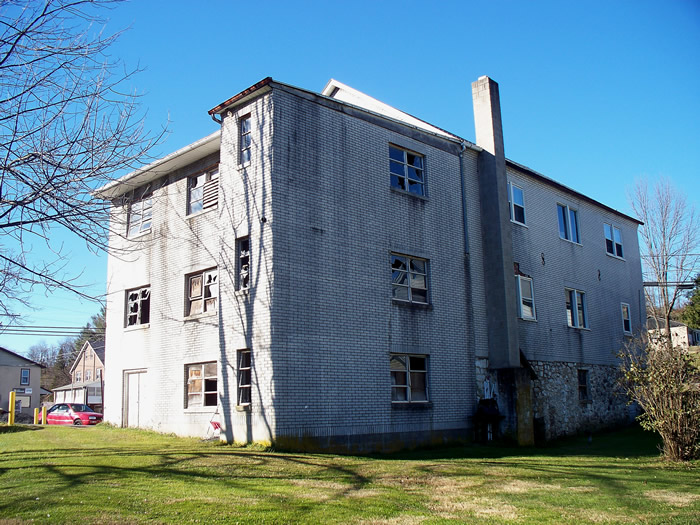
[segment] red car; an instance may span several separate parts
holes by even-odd
[[[95,412],[92,408],[84,404],[76,403],[60,403],[52,406],[47,412],[47,424],[86,425],[94,425],[102,422],[103,418],[103,414]]]

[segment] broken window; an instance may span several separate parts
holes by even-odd
[[[217,362],[202,363],[186,365],[187,391],[186,404],[186,408],[206,406],[217,406],[218,400],[218,387],[217,366]]]
[[[511,221],[513,221],[525,225],[525,215],[524,194],[523,189],[516,185],[509,182],[508,185],[508,197],[510,216]]]
[[[134,289],[126,291],[127,297],[127,311],[126,326],[134,326],[148,324],[150,321],[150,286]]]
[[[251,159],[252,132],[250,115],[242,117],[239,121],[240,147],[240,163],[243,164],[248,163]]]
[[[585,293],[581,291],[572,289],[565,289],[567,317],[567,322],[569,326],[577,328],[588,328]]]
[[[129,204],[127,236],[131,237],[150,230],[152,219],[152,196],[149,192],[145,191],[142,197]]]
[[[238,405],[249,405],[251,402],[251,385],[252,381],[251,366],[251,350],[238,350],[238,369],[237,373],[238,395]]]
[[[237,262],[238,266],[236,288],[238,290],[247,290],[250,286],[250,241],[249,237],[243,237],[236,240]]]
[[[589,376],[589,371],[585,369],[578,369],[578,383],[579,401],[591,401],[590,393]]]
[[[631,326],[631,321],[630,308],[629,304],[621,303],[621,309],[623,328],[623,332],[628,335],[632,333]]]
[[[392,284],[392,296],[395,300],[426,304],[428,303],[428,289],[427,272],[428,260],[397,254],[391,254]]]
[[[217,269],[212,269],[188,275],[186,280],[188,293],[187,310],[186,315],[194,315],[203,313],[216,311],[218,292],[218,273]]]
[[[22,368],[21,371],[20,381],[20,385],[29,385],[30,383],[30,369],[26,368]]]
[[[390,169],[390,174],[391,186],[418,195],[425,195],[424,186],[424,156],[395,146],[389,145]]]
[[[427,356],[423,355],[402,355],[396,354],[390,356],[390,367],[392,391],[392,402],[428,402],[427,364]]]
[[[211,208],[216,206],[218,202],[218,186],[219,172],[218,167],[191,177],[188,180],[188,214],[193,214],[206,209]]]
[[[623,258],[623,249],[620,229],[609,224],[605,223],[604,226],[604,230],[606,242],[606,250],[608,254],[618,257]]]
[[[536,319],[534,301],[533,282],[531,278],[518,275],[516,275],[516,283],[518,298],[519,317],[526,319],[532,320]]]

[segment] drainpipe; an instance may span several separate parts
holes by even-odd
[[[467,148],[467,144],[463,141],[460,143],[459,166],[461,190],[463,210],[463,219],[464,241],[464,250],[465,254],[469,254],[468,220],[467,213],[467,205],[466,190],[464,180],[464,167],[463,156],[464,152]]]

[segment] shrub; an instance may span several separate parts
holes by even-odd
[[[667,459],[675,461],[684,461],[700,458],[700,355],[695,350],[672,345],[670,337],[664,334],[651,336],[649,339],[640,337],[634,339],[624,346],[620,354],[622,362],[620,383],[626,391],[631,403],[636,402],[644,412],[638,418],[643,428],[657,432],[661,436],[663,443],[663,454]]]

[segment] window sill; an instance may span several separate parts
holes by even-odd
[[[592,405],[592,401],[591,399],[587,399],[583,400],[579,399],[579,401],[580,405],[585,406]]]
[[[607,256],[617,260],[624,261],[622,262],[626,261],[624,257],[620,257],[616,255],[610,253],[606,251],[606,254]]]
[[[591,331],[591,329],[587,327],[579,327],[568,325],[567,324],[567,328],[572,329],[578,331]]]
[[[518,317],[519,320],[529,322],[537,322],[537,318],[530,318]]]
[[[411,411],[418,410],[416,411],[428,410],[433,408],[432,402],[396,402],[392,401],[392,410],[407,410]]]
[[[237,167],[239,170],[247,168],[251,165],[251,161],[248,161],[244,163],[239,163]]]
[[[195,314],[188,316],[183,317],[183,321],[187,322],[188,321],[194,321],[202,319],[210,318],[219,316],[217,312],[206,312],[199,314]]]
[[[150,234],[152,230],[149,227],[149,229],[139,233],[132,235],[128,235],[127,233],[127,239],[130,240],[135,240],[146,236]]]
[[[564,238],[560,236],[560,240],[564,241],[571,244],[582,247],[582,243],[573,241],[569,239]]]
[[[143,330],[150,328],[150,323],[146,323],[142,324],[129,326],[124,327],[124,331],[126,332],[130,332],[134,331]]]
[[[419,309],[432,310],[433,306],[429,303],[422,303],[414,302],[392,298],[392,304],[404,308],[412,308]]]
[[[250,412],[251,410],[251,405],[249,404],[245,404],[247,405],[236,405],[235,409],[237,413],[238,412]]]
[[[205,413],[207,414],[216,413],[218,408],[217,406],[206,406],[202,407],[198,406],[196,407],[187,407],[183,410],[188,414]]]
[[[214,205],[191,214],[186,215],[185,219],[192,219],[201,215],[207,214],[208,213],[217,209],[218,205]]]
[[[528,228],[527,224],[523,223],[520,222],[512,219],[510,219],[510,222],[513,224],[526,228]]]
[[[391,191],[401,195],[404,195],[415,198],[420,200],[427,201],[429,200],[427,196],[418,194],[392,186],[389,187]]]

